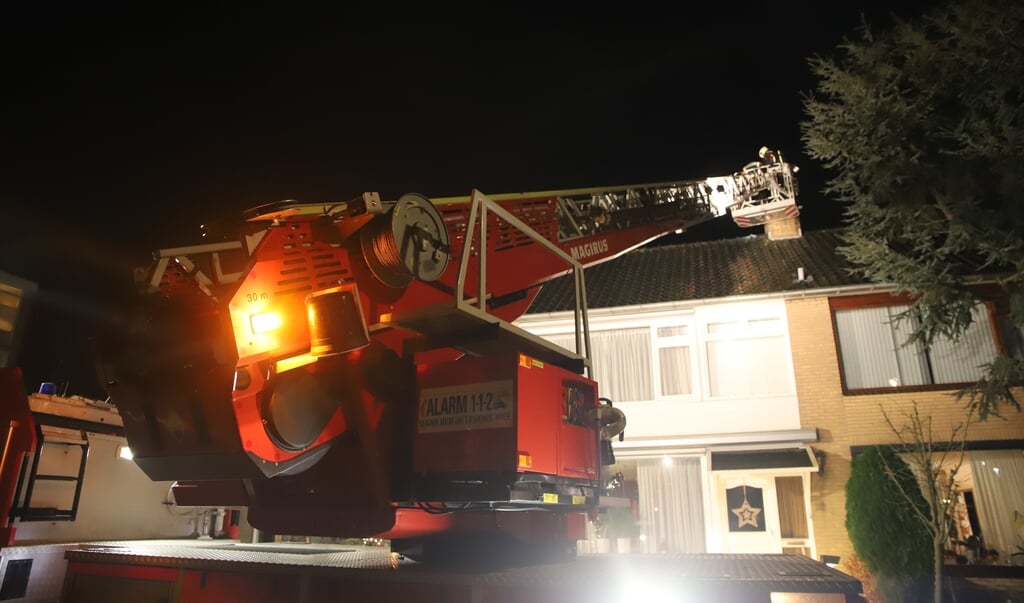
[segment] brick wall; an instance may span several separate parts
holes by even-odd
[[[850,437],[845,412],[838,365],[827,298],[808,298],[788,301],[787,310],[801,422],[801,428],[818,428],[819,442],[812,447],[825,454],[825,471],[811,476],[811,495],[812,519],[818,555],[836,555],[847,557],[853,552],[845,529],[845,485],[850,473]]]
[[[897,443],[898,439],[886,424],[885,413],[899,426],[906,423],[906,416],[916,401],[921,416],[931,416],[934,441],[948,441],[953,427],[964,422],[967,415],[962,402],[955,400],[948,391],[846,396],[842,392],[839,363],[827,297],[794,299],[786,302],[802,428],[818,428],[820,441],[813,448],[825,453],[825,473],[811,476],[812,519],[818,554],[850,555],[853,551],[845,529],[845,485],[850,473],[850,447],[883,443]],[[991,419],[985,422],[973,422],[968,428],[969,439],[973,441],[1021,438],[1024,434],[1024,413],[1009,411],[1005,420]]]
[[[801,224],[799,218],[795,217],[793,218],[777,218],[770,220],[764,224],[765,233],[770,240],[787,239],[801,237],[802,233]]]

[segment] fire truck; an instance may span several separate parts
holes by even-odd
[[[584,268],[619,256],[663,236],[729,213],[739,226],[753,226],[797,215],[795,165],[751,164],[729,176],[651,184],[496,195],[474,190],[469,197],[433,199],[412,192],[390,201],[373,192],[339,203],[276,202],[245,211],[237,239],[158,250],[149,266],[136,272],[140,295],[119,337],[98,344],[97,368],[137,466],[153,481],[172,481],[173,502],[180,506],[246,510],[246,521],[264,534],[378,538],[390,541],[389,555],[374,562],[489,563],[494,567],[540,567],[574,558],[588,519],[609,503],[607,467],[614,463],[613,440],[623,438],[627,416],[601,393],[591,367]],[[567,350],[514,326],[547,281],[570,275],[575,285],[576,347]],[[67,596],[88,599],[91,576],[160,580],[172,574],[124,558],[125,550],[92,547],[70,554]],[[36,440],[16,437],[46,410],[12,407],[2,472],[38,478],[29,457]],[[259,600],[320,600],[305,573],[273,595],[262,589]],[[178,600],[209,600],[235,577],[206,590],[211,566],[205,565],[195,593],[175,577]],[[18,494],[6,497],[6,516],[18,517]],[[175,557],[180,571],[188,554]]]

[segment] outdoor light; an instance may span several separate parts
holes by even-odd
[[[621,574],[616,600],[629,601],[629,600],[640,601],[647,603],[687,603],[691,600],[677,584],[666,580],[649,572],[644,572],[643,575],[627,574]]]
[[[283,322],[281,315],[276,312],[266,312],[250,315],[250,325],[254,334],[263,334],[277,329],[282,326]]]
[[[127,460],[133,460],[133,454],[129,446],[123,444],[119,444],[117,448],[117,454],[119,458]]]

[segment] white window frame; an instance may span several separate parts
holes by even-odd
[[[705,400],[722,400],[752,398],[770,398],[796,396],[796,388],[785,304],[766,306],[760,304],[754,307],[739,305],[717,307],[698,316],[698,338],[700,347],[702,395]],[[720,341],[752,341],[758,339],[768,339],[777,340],[780,345],[780,353],[787,355],[784,370],[786,381],[782,391],[767,393],[752,392],[729,395],[712,395],[711,387],[713,378],[708,345]],[[728,332],[712,333],[712,325],[727,323],[735,325],[734,329]],[[770,329],[760,329],[755,326],[759,321],[770,321],[774,323]]]
[[[655,401],[690,401],[700,399],[702,388],[699,369],[699,361],[700,351],[697,336],[697,325],[692,315],[674,318],[658,320],[651,323],[652,359],[652,389]],[[681,394],[667,394],[662,391],[662,369],[660,357],[660,350],[664,348],[678,348],[683,347],[688,348],[689,378],[689,393]],[[659,336],[659,328],[684,328],[686,332],[682,335],[668,336]]]
[[[641,309],[633,312],[592,317],[589,324],[591,334],[604,330],[650,328],[651,388],[653,398],[649,400],[615,400],[615,403],[646,402],[700,402],[720,400],[767,399],[796,397],[796,388],[786,305],[782,299],[765,301],[713,304],[646,313]],[[728,339],[746,340],[766,337],[778,340],[780,354],[785,354],[785,391],[767,394],[759,393],[730,396],[711,396],[707,341]],[[685,344],[690,350],[691,394],[663,395],[661,391],[661,369],[658,360],[661,348]],[[529,325],[528,330],[541,337],[569,337],[574,332],[570,317],[547,320]],[[707,324],[729,321],[740,323],[739,331],[731,334],[707,335]],[[658,337],[658,328],[682,326],[688,330],[686,336]],[[757,329],[757,321],[772,321],[773,325],[769,330]],[[594,376],[599,383],[608,377],[596,371]]]
[[[639,400],[614,400],[615,403],[646,402],[676,402],[695,401],[701,398],[702,386],[700,382],[700,354],[696,323],[692,312],[681,313],[677,312],[658,316],[645,317],[641,315],[626,318],[616,317],[612,320],[591,320],[590,326],[591,340],[595,334],[603,331],[648,329],[650,345],[649,354],[651,362],[649,371],[651,398]],[[664,347],[689,347],[690,394],[662,394],[661,383],[660,349]],[[572,324],[553,328],[537,329],[534,333],[546,339],[557,337],[573,338]],[[683,327],[686,331],[686,335],[666,337],[658,337],[658,329],[667,327]],[[609,377],[595,370],[597,383]]]

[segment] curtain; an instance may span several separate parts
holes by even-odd
[[[652,368],[651,364],[652,348],[649,328],[636,328],[595,331],[590,332],[592,351],[593,376],[599,384],[599,394],[610,399],[615,403],[630,401],[647,401],[653,399],[652,386]],[[570,334],[544,336],[546,340],[571,350],[575,350],[575,334]]]
[[[893,349],[891,332],[884,323],[888,320],[888,314],[885,308],[865,308],[853,310],[838,310],[834,315],[846,385],[850,389],[856,389],[887,386],[888,379],[899,379],[899,370],[895,356],[886,352]]]
[[[908,318],[898,319],[899,315],[910,308],[906,305],[885,307],[888,317],[883,327],[891,329],[892,343],[892,349],[896,357],[898,366],[897,385],[904,386],[922,385],[935,382],[930,376],[926,352],[918,341],[911,342],[910,338],[917,322]],[[886,381],[879,386],[891,386]]]
[[[700,458],[671,458],[671,464],[667,464],[660,459],[643,459],[638,461],[637,472],[639,495],[639,514],[641,533],[645,535],[644,553],[702,553],[706,551],[705,542],[702,479]]]
[[[981,375],[980,366],[993,358],[996,352],[988,309],[981,304],[972,309],[973,323],[957,342],[941,336],[934,340],[928,351],[918,342],[908,343],[915,324],[911,319],[897,320],[897,316],[908,309],[907,304],[894,306],[835,311],[835,318],[846,385],[850,389],[908,386],[936,383],[963,383],[976,381]]]
[[[974,382],[980,379],[983,372],[981,365],[995,357],[996,349],[987,309],[984,305],[978,305],[972,308],[972,324],[957,342],[942,336],[937,337],[931,347],[930,355],[936,383],[963,383]]]
[[[973,451],[969,453],[974,485],[974,496],[983,539],[986,546],[999,552],[1001,563],[1008,560],[1016,545],[1024,545],[1024,496],[1024,455],[1020,449],[993,451]]]
[[[802,476],[780,476],[775,478],[775,483],[777,495],[781,534],[781,538],[809,538],[809,534]]]
[[[713,397],[728,397],[785,394],[793,392],[789,354],[784,338],[780,336],[762,337],[710,340],[706,343],[708,371],[709,394]]]
[[[683,346],[673,346],[658,348],[660,380],[660,394],[664,396],[679,395],[687,395],[692,393],[692,380],[689,347]]]

